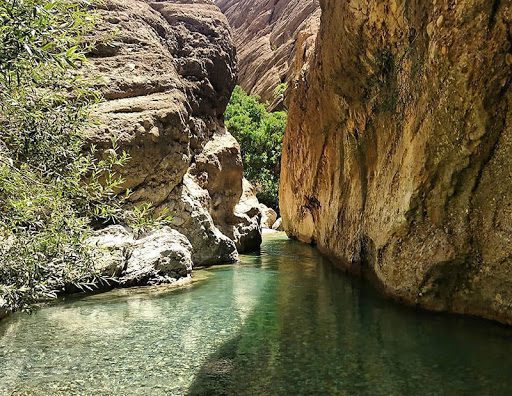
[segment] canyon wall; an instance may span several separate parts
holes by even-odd
[[[212,2],[207,0],[171,0],[160,2],[137,0],[106,0],[97,5],[101,21],[95,32],[96,47],[89,56],[86,74],[98,77],[96,84],[106,100],[95,109],[96,127],[90,131],[90,142],[106,155],[111,155],[111,139],[115,138],[119,147],[130,155],[130,162],[120,171],[126,180],[124,187],[133,191],[130,200],[133,204],[150,201],[160,210],[167,207],[173,217],[172,227],[186,236],[193,246],[192,259],[195,265],[205,265],[236,261],[239,253],[257,248],[261,242],[260,213],[257,207],[239,202],[243,192],[243,170],[239,145],[224,127],[223,114],[235,84],[236,70],[235,52],[226,18]]]
[[[322,20],[317,44],[309,73],[303,75],[290,97],[288,126],[284,144],[280,198],[284,226],[290,236],[312,243],[347,269],[363,274],[375,281],[387,294],[406,303],[430,309],[476,315],[512,324],[512,118],[510,85],[512,80],[512,5],[510,1],[473,0],[467,1],[440,0],[429,2],[419,0],[355,1],[321,0]]]
[[[273,107],[277,107],[280,98],[275,96],[275,89],[282,83],[290,83],[300,70],[313,48],[319,23],[320,11],[318,0],[216,0],[217,4],[226,15],[232,28],[239,61],[239,84],[248,92],[259,96],[270,103],[275,102]]]

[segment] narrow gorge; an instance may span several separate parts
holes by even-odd
[[[383,0],[100,0],[0,0],[0,395],[248,395],[504,395],[512,392],[512,109],[512,0]]]

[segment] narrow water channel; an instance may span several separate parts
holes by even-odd
[[[204,279],[190,286],[171,291],[139,290],[119,291],[67,302],[40,310],[32,315],[16,315],[0,324],[0,395],[470,395],[503,395],[512,393],[512,329],[469,318],[418,312],[383,299],[366,284],[335,269],[312,248],[279,236],[267,236],[260,255],[245,256],[239,265],[201,271],[197,275]]]

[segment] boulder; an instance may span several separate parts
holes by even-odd
[[[273,224],[272,229],[276,231],[284,231],[283,223],[282,222],[282,218],[280,218]]]
[[[238,248],[241,253],[246,253],[258,250],[262,242],[261,217],[262,216],[254,186],[244,177],[242,185],[243,192],[240,201],[236,206],[234,212],[237,220],[233,229],[232,234]]]
[[[88,243],[94,248],[97,255],[95,259],[95,265],[96,269],[102,276],[116,279],[120,277],[126,266],[126,257],[132,249],[135,242],[134,235],[126,228],[120,225],[113,225],[95,232],[93,236],[88,239]]]
[[[192,246],[186,237],[177,231],[167,227],[163,227],[150,232],[137,240],[132,233],[123,226],[115,225],[98,231],[88,239],[88,243],[95,248],[98,255],[96,261],[96,269],[102,276],[111,278],[122,286],[130,286],[149,285],[173,282],[180,278],[189,276],[192,270]]]
[[[260,203],[259,207],[262,213],[261,225],[265,228],[270,228],[274,225],[278,218],[277,212],[271,208],[269,208],[265,205]]]
[[[122,286],[128,286],[146,284],[151,284],[170,283],[182,278],[189,276],[192,270],[192,246],[185,236],[175,230],[168,227],[164,227],[155,231],[140,239],[135,241],[127,257],[126,267],[121,276],[119,281]]]

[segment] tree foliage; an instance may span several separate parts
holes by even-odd
[[[98,101],[99,96],[76,70],[84,60],[89,45],[85,37],[96,21],[88,10],[90,5],[87,1],[51,0],[0,0],[0,305],[12,311],[26,309],[35,301],[56,296],[57,292],[69,285],[87,285],[94,281],[94,254],[84,242],[91,230],[91,223],[107,221],[122,215],[120,202],[115,193],[123,181],[115,174],[114,169],[124,164],[128,157],[112,149],[106,158],[98,159],[94,149],[86,149],[84,130],[88,124],[90,106]]]
[[[256,96],[251,96],[244,92],[242,88],[237,86],[234,91],[230,102],[227,108],[225,116],[227,128],[240,143],[246,178],[257,186],[258,198],[264,204],[277,210],[282,142],[287,120],[287,112],[268,112],[265,105]]]

